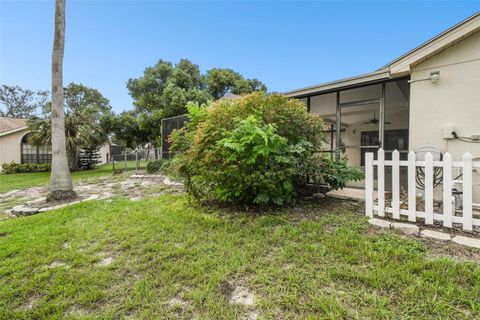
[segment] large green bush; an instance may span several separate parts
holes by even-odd
[[[156,173],[161,171],[164,160],[162,159],[158,159],[156,160],[152,160],[147,163],[146,169],[147,173]]]
[[[4,163],[2,166],[3,172],[6,174],[20,173],[37,172],[47,172],[51,170],[51,164],[49,163],[36,164],[32,163],[22,163],[24,164],[12,162],[10,163]]]
[[[237,99],[221,99],[206,106],[188,105],[190,121],[186,127],[173,133],[170,137],[173,150],[178,153],[174,160],[180,176],[184,178],[186,190],[199,199],[214,199],[219,201],[246,204],[253,203],[263,205],[272,203],[276,204],[289,203],[306,182],[330,182],[322,177],[320,170],[331,173],[332,166],[342,166],[341,163],[331,162],[318,157],[325,139],[323,133],[323,122],[319,116],[306,111],[303,102],[277,94],[267,95],[263,93],[253,93]],[[344,165],[346,171],[336,170],[344,175],[338,179],[354,177],[356,171]],[[328,179],[336,183],[335,188],[343,185],[330,178]]]

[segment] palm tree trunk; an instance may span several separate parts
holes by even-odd
[[[52,60],[52,110],[51,114],[52,128],[52,169],[51,173],[49,194],[47,196],[47,201],[64,200],[75,198],[76,194],[73,190],[73,186],[68,165],[66,150],[64,114],[63,75],[63,64],[65,33],[65,0],[56,0],[55,9],[55,25],[54,40]]]

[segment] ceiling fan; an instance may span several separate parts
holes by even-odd
[[[376,114],[374,111],[374,115],[373,119],[372,119],[368,121],[364,122],[364,124],[377,124],[379,123],[379,119],[376,118]],[[387,124],[391,124],[391,122],[384,121],[386,122],[383,123]]]

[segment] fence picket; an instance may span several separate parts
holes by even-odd
[[[408,216],[408,221],[416,222],[417,218],[423,218],[428,226],[437,221],[443,222],[443,226],[450,228],[456,223],[462,223],[464,231],[472,231],[474,226],[480,226],[480,219],[473,217],[473,187],[473,168],[480,168],[480,161],[473,161],[472,155],[467,152],[463,155],[462,161],[454,161],[450,153],[445,153],[441,161],[433,161],[433,155],[428,151],[423,161],[416,161],[416,154],[412,151],[408,152],[408,161],[400,161],[400,154],[396,149],[392,154],[392,160],[385,160],[384,150],[378,149],[378,160],[374,160],[374,153],[366,153],[365,186],[366,216],[371,217],[377,215],[384,218],[386,213],[392,214],[392,218],[400,220],[401,216]],[[441,167],[443,171],[443,213],[434,212],[434,172],[435,167]],[[417,211],[416,204],[416,189],[417,167],[423,167],[425,188],[424,193],[424,211]],[[400,209],[400,170],[401,166],[408,167],[408,209]],[[453,199],[452,192],[456,182],[463,186],[462,190],[463,196],[463,215],[457,217],[454,213]],[[392,166],[392,196],[391,207],[385,204],[385,166]],[[374,166],[377,166],[378,179],[377,183],[378,193],[377,205],[374,204]],[[452,180],[453,168],[459,168],[463,169],[462,180]]]
[[[408,154],[408,221],[412,222],[416,222],[416,173],[415,154],[412,150]]]
[[[448,152],[443,155],[443,225],[446,227],[452,227],[452,157]]]
[[[428,152],[425,157],[425,173],[424,177],[425,189],[425,194],[424,198],[425,204],[425,224],[433,224],[433,158],[432,153]]]
[[[394,150],[392,154],[392,201],[391,205],[393,210],[393,219],[400,219],[400,186],[399,167],[400,155],[398,150]]]
[[[463,164],[464,162],[463,169],[463,230],[472,231],[473,216],[472,215],[472,205],[473,199],[472,195],[473,191],[472,174],[472,155],[467,151],[463,156]]]
[[[369,217],[373,217],[373,192],[374,194],[373,183],[374,178],[373,173],[373,153],[366,153],[366,157],[365,159],[366,163],[365,172],[365,193],[366,211],[366,215]]]
[[[377,178],[378,184],[377,188],[378,192],[378,214],[381,218],[385,216],[385,192],[384,185],[385,181],[384,176],[384,151],[381,147],[377,152],[378,158],[378,165],[377,170],[378,176]]]

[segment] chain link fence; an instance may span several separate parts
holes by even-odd
[[[136,171],[145,170],[147,165],[148,161],[154,159],[156,150],[152,149],[153,150],[146,150],[127,152],[123,152],[122,154],[112,155],[112,166],[113,172]]]

